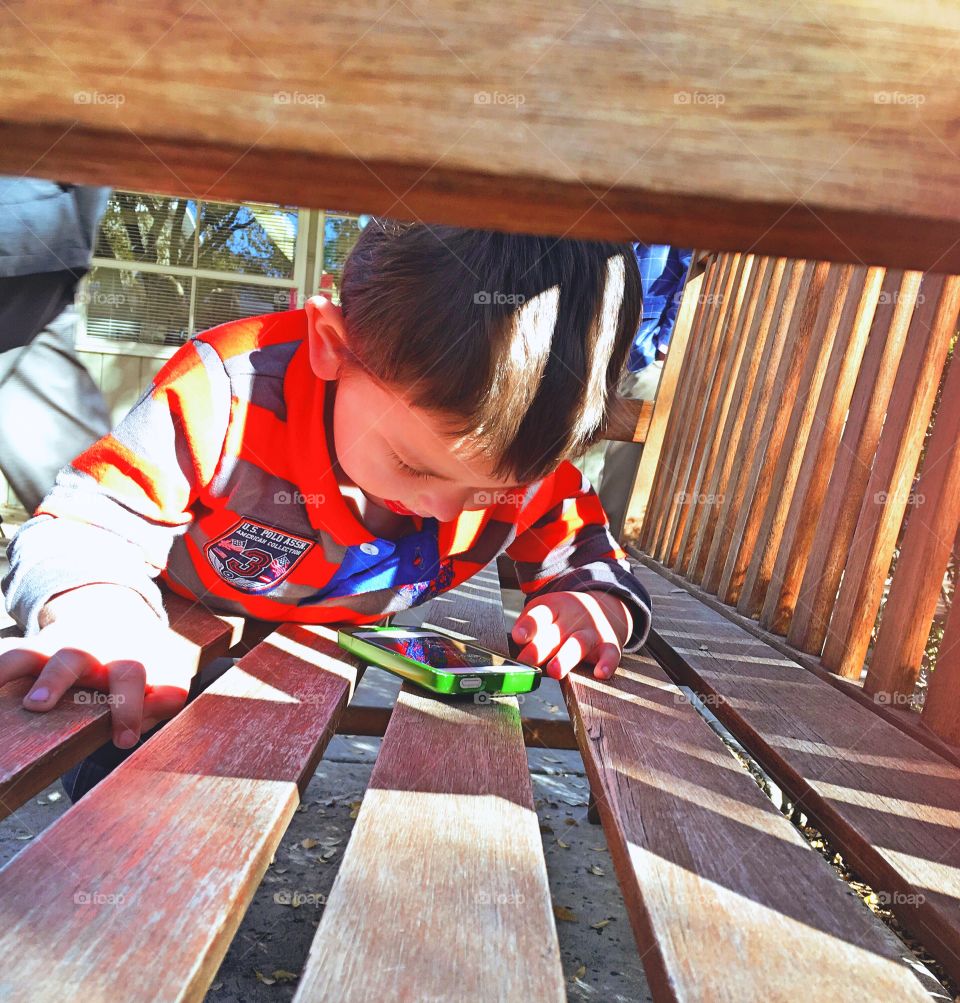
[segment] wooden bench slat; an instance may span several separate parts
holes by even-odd
[[[925,275],[900,364],[840,586],[833,610],[821,660],[825,667],[851,678],[860,678],[890,566],[932,412],[943,368],[960,316],[960,276]]]
[[[583,670],[575,670],[562,685],[599,810],[654,999],[659,1000],[758,1001],[804,999],[927,1000],[917,978],[901,961],[893,938],[849,893],[830,868],[768,800],[656,662],[647,655],[625,657],[612,682],[600,682]],[[656,623],[662,615],[654,597]]]
[[[742,256],[738,253],[721,255],[718,260],[719,269],[712,296],[703,315],[702,325],[694,342],[698,364],[690,367],[690,379],[685,386],[682,405],[670,439],[673,446],[668,462],[669,479],[662,512],[654,544],[655,552],[665,558],[669,551],[684,479],[688,468],[689,457],[705,399],[705,389],[720,340],[720,326],[717,322],[729,300],[736,268]]]
[[[0,870],[0,900],[8,904],[0,940],[4,956],[18,960],[0,970],[0,998],[13,1001],[75,997],[121,1001],[199,999],[211,981],[329,740],[363,670],[335,644],[330,629],[286,625],[250,652]]]
[[[713,442],[718,435],[727,435],[731,422],[731,412],[736,413],[742,401],[736,390],[741,384],[740,376],[748,344],[748,335],[753,325],[757,308],[769,277],[769,259],[757,258],[751,260],[749,272],[739,293],[743,298],[742,308],[738,310],[731,336],[732,342],[725,369],[719,378],[717,389],[720,394],[720,402],[715,414],[715,420],[703,440],[704,444]],[[703,450],[699,469],[693,490],[693,501],[678,553],[677,565],[686,565],[692,562],[707,514],[716,507],[711,488],[722,462],[723,452],[709,448]]]
[[[890,895],[891,906],[902,924],[921,940],[954,979],[960,976],[960,767],[940,757],[881,717],[719,614],[648,567],[638,564],[635,571],[650,591],[654,607],[654,621],[649,648],[673,676],[705,696],[712,710],[807,814],[811,815],[852,866],[878,891]]]
[[[844,424],[864,353],[885,270],[878,267],[867,268],[859,266],[854,268],[833,351],[824,367],[825,375],[816,413],[802,462],[795,493],[787,516],[782,546],[776,557],[767,594],[759,618],[759,625],[776,633],[786,634],[796,603],[799,586],[810,552],[817,523],[821,515]]]
[[[776,555],[782,545],[788,511],[797,486],[803,458],[810,446],[809,441],[827,367],[823,362],[831,356],[854,266],[819,263],[814,270],[810,290],[799,318],[800,329],[793,359],[782,389],[783,400],[795,402],[793,407],[782,410],[771,437],[766,440],[765,451],[772,454],[775,448],[779,455],[768,467],[772,468],[770,491],[761,516],[757,505],[758,528],[737,606],[738,610],[746,615],[759,614],[768,588]]]
[[[868,343],[858,375],[835,464],[832,469],[823,509],[827,516],[819,520],[800,586],[795,610],[787,635],[788,642],[799,650],[819,656],[828,630],[829,621],[869,477],[883,422],[919,290],[920,274],[912,272],[887,271],[874,313]]]
[[[677,315],[657,389],[651,418],[639,465],[630,494],[624,524],[628,535],[643,531],[648,508],[653,498],[651,491],[657,472],[659,457],[666,447],[665,434],[673,404],[677,397],[679,379],[695,318],[703,306],[703,293],[707,286],[707,269],[712,267],[713,257],[708,255],[705,264],[701,261],[702,251],[694,250],[691,257],[691,265],[686,274]]]
[[[774,272],[759,329],[756,333],[758,344],[762,344],[762,355],[757,378],[748,403],[743,424],[747,434],[740,436],[733,460],[728,488],[723,494],[723,500],[716,524],[716,531],[710,543],[704,573],[705,587],[714,592],[719,588],[724,566],[734,543],[734,532],[738,514],[747,496],[749,467],[756,454],[764,418],[775,389],[773,381],[782,355],[789,323],[789,315],[798,290],[801,276],[797,261],[782,259],[784,267]]]
[[[749,307],[750,319],[743,329],[744,352],[738,370],[719,450],[712,477],[707,488],[708,501],[696,527],[696,536],[687,567],[690,576],[699,582],[705,573],[709,554],[739,452],[739,444],[747,426],[742,409],[752,401],[757,378],[769,339],[774,311],[787,262],[785,258],[766,258],[757,273],[759,280],[752,292]]]
[[[75,690],[75,700],[67,693],[52,710],[42,714],[25,710],[22,699],[34,684],[33,678],[16,680],[0,688],[0,733],[4,737],[0,749],[0,818],[4,818],[98,747],[111,739],[109,705],[88,700],[93,690]],[[164,598],[171,628],[184,639],[183,657],[195,672],[214,659],[225,655],[232,646],[239,642],[244,630],[244,618],[216,616],[197,604],[167,592]]]
[[[370,780],[299,984],[295,1000],[335,999],[347,1003],[389,996],[398,1000],[565,1000],[564,980],[542,846],[516,698],[498,698],[490,703],[442,699],[403,683]],[[401,617],[407,624],[419,620],[465,635],[469,632],[487,647],[506,651],[501,604],[483,603],[462,586]],[[470,581],[499,587],[496,574],[488,569]]]
[[[682,553],[687,537],[687,529],[693,513],[698,507],[698,496],[704,465],[707,461],[705,446],[715,436],[717,424],[721,419],[721,390],[728,389],[730,366],[742,343],[738,343],[739,326],[742,320],[745,295],[757,261],[754,255],[744,254],[739,256],[724,301],[724,310],[719,320],[716,352],[704,367],[705,381],[701,413],[696,426],[685,477],[682,502],[678,508],[678,516],[670,545],[668,562],[673,565],[682,560]]]
[[[185,15],[179,3],[117,3],[108,21],[77,19],[75,2],[20,0],[5,15],[0,61],[7,71],[0,132],[0,171],[231,201],[250,199],[306,206],[340,206],[438,222],[549,234],[651,241],[944,271],[960,271],[960,208],[956,187],[956,75],[953,70],[960,20],[956,5],[835,2],[777,8],[741,1],[715,18],[697,6],[653,2],[601,4],[586,18],[582,4],[567,0],[548,5],[469,5],[447,0],[422,9],[351,3],[300,6],[266,0],[240,15],[226,0],[208,0]]]
[[[752,547],[752,514],[766,496],[766,439],[776,424],[783,384],[797,339],[805,298],[812,279],[813,262],[793,260],[784,275],[782,295],[775,310],[776,329],[770,345],[770,355],[764,368],[762,381],[755,390],[756,407],[751,419],[751,434],[738,463],[738,483],[737,492],[742,502],[728,511],[727,519],[721,519],[725,529],[724,543],[728,547],[722,567],[718,564],[718,593],[728,602],[735,602],[739,595],[748,557]]]
[[[673,373],[673,394],[655,407],[654,423],[660,417],[665,426],[662,436],[660,459],[651,473],[652,480],[649,503],[641,533],[644,547],[653,552],[656,548],[669,495],[669,483],[676,469],[675,458],[679,442],[677,431],[681,426],[681,415],[689,405],[690,388],[696,374],[696,367],[683,364],[688,351],[693,355],[698,352],[702,332],[705,328],[706,317],[716,298],[716,290],[726,254],[714,255],[707,260],[702,280],[698,285],[685,290],[686,299],[681,299],[681,312],[691,293],[696,292],[697,298],[695,305],[687,308],[693,310],[690,330],[680,356],[672,356],[674,342],[668,349],[661,384],[669,372]]]

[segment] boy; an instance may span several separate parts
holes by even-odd
[[[638,650],[648,634],[652,602],[610,534],[596,494],[566,458],[584,451],[602,426],[642,311],[640,280],[631,245],[558,240],[374,220],[363,231],[344,267],[340,308],[321,295],[298,310],[229,323],[198,335],[175,354],[121,424],[59,472],[56,486],[14,538],[4,590],[8,609],[27,634],[0,652],[0,685],[17,676],[38,676],[23,706],[45,712],[74,684],[109,690],[115,747],[130,750],[144,731],[177,713],[194,692],[172,652],[157,579],[211,609],[274,621],[373,623],[460,584],[504,551],[515,560],[527,603],[513,630],[521,658],[559,679],[581,661],[592,662],[598,679],[613,675],[622,650]]]

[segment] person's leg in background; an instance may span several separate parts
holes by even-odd
[[[74,804],[169,722],[161,721],[150,730],[142,734],[140,740],[130,749],[120,749],[110,741],[98,748],[78,764],[59,778],[69,799]],[[212,661],[193,678],[186,703],[191,702],[234,664],[237,659],[224,657]]]
[[[0,328],[38,321],[35,307],[19,308],[25,299],[48,304],[57,312],[49,320],[38,318],[45,325],[27,345],[0,353],[0,469],[27,512],[31,514],[54,485],[56,473],[87,447],[107,433],[111,426],[110,414],[102,395],[73,348],[79,316],[72,302],[76,279],[68,272],[1,280]],[[0,344],[12,342],[13,338],[2,337],[10,332],[0,329]]]

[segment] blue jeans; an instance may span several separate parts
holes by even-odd
[[[118,748],[112,741],[105,743],[59,778],[71,803],[76,802],[169,722],[162,721],[142,735],[137,743],[129,749]],[[186,703],[189,703],[233,665],[236,659],[224,657],[212,661],[192,679]]]

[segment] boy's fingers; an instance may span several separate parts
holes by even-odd
[[[584,660],[597,643],[597,636],[595,631],[591,629],[585,629],[574,633],[568,636],[547,664],[546,668],[547,674],[553,678],[560,679],[567,675],[577,664]]]
[[[539,626],[532,639],[518,654],[518,660],[531,665],[540,665],[554,654],[563,642],[564,638],[560,625],[554,622]]]
[[[620,663],[621,652],[617,645],[610,643],[603,643],[597,649],[595,653],[594,676],[599,679],[609,679],[615,672]]]
[[[515,623],[511,633],[515,641],[521,645],[534,639],[541,630],[554,622],[554,611],[545,603],[535,603],[527,607],[520,615]]]
[[[89,654],[78,649],[64,648],[51,655],[47,660],[30,691],[24,697],[23,706],[32,710],[46,711],[56,704],[67,690],[76,685],[91,669],[95,662]]]
[[[146,679],[146,671],[143,663],[133,660],[117,660],[107,664],[111,710],[113,741],[116,746],[123,749],[132,747],[140,739]]]
[[[37,651],[20,647],[16,647],[8,650],[0,650],[0,686],[20,677],[37,675],[46,661],[48,656]]]

